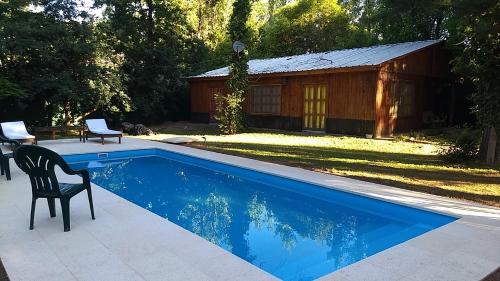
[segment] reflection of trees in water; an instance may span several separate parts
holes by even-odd
[[[192,231],[198,235],[218,245],[251,262],[255,258],[250,253],[248,243],[246,236],[250,222],[247,213],[243,210],[238,202],[247,202],[247,193],[241,191],[240,187],[242,183],[242,179],[234,176],[221,173],[216,173],[211,176],[199,172],[197,167],[190,167],[186,169],[176,169],[176,175],[182,183],[175,187],[176,194],[187,200],[172,200],[171,205],[175,205],[176,222],[180,225]]]
[[[259,199],[259,197],[257,193],[256,193],[251,196],[251,198],[248,203],[247,211],[250,218],[253,223],[258,230],[261,230],[264,224],[268,227],[272,224],[265,223],[270,219],[268,218],[270,217],[266,208],[266,203],[264,199]]]
[[[299,216],[297,219],[304,225],[307,230],[301,235],[307,235],[307,237],[320,243],[323,244],[330,239],[335,228],[335,224],[333,220],[329,218],[319,217],[312,218],[311,216]]]
[[[293,227],[287,223],[283,223],[276,219],[274,215],[273,211],[268,209],[268,205],[265,199],[263,198],[256,192],[251,197],[248,203],[247,208],[249,216],[255,227],[259,230],[263,229],[263,227],[272,232],[274,235],[279,237],[285,249],[291,250],[295,247],[297,240]]]
[[[318,210],[311,215],[305,215],[298,211],[293,219],[297,222],[290,222],[294,227],[294,231],[298,233],[302,237],[311,239],[329,248],[326,258],[329,260],[334,261],[337,267],[346,265],[367,256],[368,246],[366,242],[360,234],[360,229],[362,225],[358,217],[347,213],[333,210],[325,209],[330,212],[325,212]]]
[[[368,244],[358,236],[362,225],[367,222],[363,214],[351,215],[341,208],[334,207],[329,203],[280,190],[275,189],[268,191],[269,186],[258,186],[239,177],[222,173],[207,174],[202,168],[180,165],[175,162],[158,162],[148,168],[148,172],[141,172],[145,163],[126,160],[102,168],[92,169],[92,179],[105,184],[106,188],[118,194],[133,193],[133,202],[174,221],[181,226],[251,262],[256,258],[250,254],[248,235],[251,224],[258,230],[267,230],[280,240],[284,248],[292,252],[303,239],[310,239],[329,248],[326,258],[342,265],[367,256]],[[127,188],[126,184],[136,183],[136,188]],[[158,176],[150,177],[151,174],[160,175],[164,182],[160,181]]]
[[[188,203],[183,209],[181,209],[177,218],[180,223],[198,235],[203,237],[213,243],[221,245],[229,245],[229,230],[231,222],[231,215],[229,211],[229,200],[222,196],[211,192],[206,198],[199,197],[192,202]]]
[[[143,171],[144,167],[137,164],[137,159],[131,158],[132,159],[109,161],[102,163],[105,166],[96,168],[90,168],[91,176],[91,181],[96,183],[117,194],[126,198],[130,196],[128,195],[133,193],[133,197],[128,199],[146,209],[151,210],[155,207],[155,204],[161,202],[161,194],[158,194],[156,199],[152,201],[151,193],[148,193],[145,187],[151,185],[148,181],[147,173]],[[129,187],[130,183],[134,183],[134,187]]]
[[[328,259],[335,260],[337,267],[349,264],[355,261],[367,257],[368,248],[365,240],[360,237],[358,218],[355,216],[343,216],[334,230],[332,237],[333,239],[327,239],[327,245],[331,248],[327,255]]]
[[[283,247],[289,250],[293,250],[297,243],[299,238],[307,238],[330,248],[326,258],[330,260],[335,260],[337,264],[345,264],[367,256],[368,247],[365,240],[359,238],[360,225],[356,216],[352,216],[333,208],[328,208],[324,202],[322,208],[315,205],[307,205],[306,202],[294,202],[295,204],[278,200],[266,200],[265,195],[260,192],[254,192],[247,204],[248,213],[251,220],[257,229],[261,229],[266,228],[281,240]],[[317,203],[312,200],[312,204]]]
[[[100,168],[94,168],[90,169],[92,173],[91,174],[91,180],[98,182],[106,182],[106,188],[112,191],[116,191],[128,188],[126,183],[132,181],[142,185],[142,179],[134,175],[134,173],[130,173],[129,167],[132,163],[132,159],[127,160],[117,162],[112,162],[104,163],[104,167]]]

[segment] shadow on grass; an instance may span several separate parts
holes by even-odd
[[[167,127],[152,128],[154,132],[159,133],[190,136],[197,135],[213,136],[220,135],[220,133],[217,126],[202,124],[200,125],[196,124],[184,123],[182,124],[178,124]]]
[[[457,198],[470,200],[500,207],[500,196],[491,194],[491,190],[496,186],[500,186],[500,176],[487,172],[483,173],[466,172],[462,169],[454,169],[444,170],[439,168],[446,165],[435,155],[423,155],[403,153],[392,153],[334,148],[260,144],[232,143],[209,143],[204,144],[195,144],[191,146],[218,152],[262,160],[314,170],[319,170],[358,179],[370,182],[378,183],[416,191]],[[475,166],[469,166],[466,168],[486,168],[479,165]],[[449,190],[436,185],[448,186]],[[470,192],[463,186],[470,186]],[[355,172],[364,173],[356,176]],[[365,162],[355,162],[358,160],[365,160]],[[398,176],[401,180],[393,179]],[[410,168],[406,165],[415,165]]]

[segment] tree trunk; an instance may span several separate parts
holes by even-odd
[[[203,13],[203,9],[204,5],[202,0],[198,0],[198,10],[197,12],[198,16],[198,20],[197,35],[198,39],[202,40],[203,38],[203,26],[204,22]]]
[[[71,125],[72,116],[71,115],[71,105],[70,101],[66,100],[64,103],[64,122],[67,126]]]
[[[75,124],[77,124],[91,114],[97,111],[97,109],[93,109],[84,113],[80,116],[75,118],[74,121]]]
[[[53,105],[49,103],[49,105],[47,107],[47,119],[46,126],[52,126],[52,121],[54,114],[54,109]]]
[[[484,131],[481,142],[480,146],[479,157],[481,162],[485,162],[487,164],[492,164],[498,161],[499,156],[498,153],[500,149],[499,148],[497,135],[494,127],[490,127]]]
[[[154,18],[153,20],[154,8],[153,1],[151,0],[146,0],[146,3],[148,7],[147,14],[147,41],[149,46],[153,46],[154,44]]]

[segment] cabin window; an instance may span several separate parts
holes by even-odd
[[[251,107],[252,113],[257,114],[268,114],[279,115],[281,108],[281,86],[277,85],[267,85],[263,86],[251,86],[249,90],[251,97]]]
[[[392,94],[392,102],[390,110],[390,115],[394,117],[409,117],[414,115],[415,111],[415,85],[411,83],[405,82],[398,82],[392,84],[391,92]]]

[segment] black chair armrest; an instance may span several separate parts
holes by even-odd
[[[64,172],[69,175],[81,175],[83,179],[83,184],[87,187],[91,186],[90,185],[90,176],[88,170],[83,170],[85,169],[79,170],[73,170],[68,167],[70,169],[68,170],[63,169]]]
[[[83,183],[86,187],[90,187],[90,176],[88,170],[78,170],[82,176],[83,180]]]
[[[90,187],[90,178],[88,170],[84,169],[79,170],[75,170],[71,169],[67,163],[61,158],[59,165],[64,172],[69,175],[81,175],[83,179],[83,184],[88,187]]]
[[[73,170],[71,169],[67,170],[63,169],[64,172],[69,175],[81,175],[86,172],[89,173],[85,170]]]

